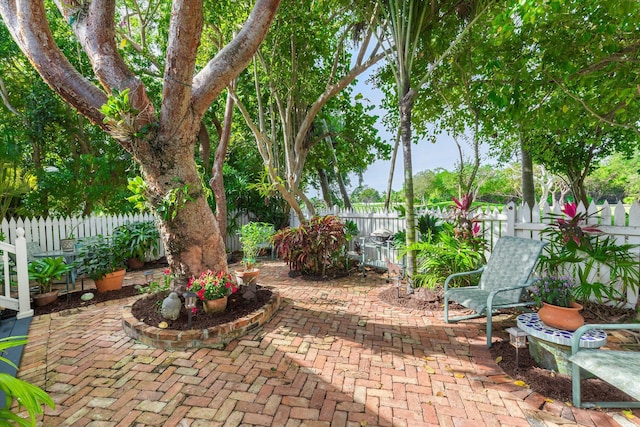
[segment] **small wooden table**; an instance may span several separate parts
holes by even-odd
[[[539,318],[537,313],[525,313],[517,316],[517,326],[521,329],[529,334],[529,352],[538,365],[544,368],[558,372],[562,374],[571,375],[571,364],[568,359],[571,355],[571,338],[575,335],[573,331],[562,330],[545,325]],[[607,335],[605,331],[601,329],[592,329],[580,337],[580,347],[594,349],[606,345],[607,339]]]

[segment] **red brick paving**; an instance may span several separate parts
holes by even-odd
[[[613,417],[622,418],[621,412],[607,413],[575,409],[558,402],[549,403],[536,394],[514,385],[491,358],[484,344],[484,324],[480,321],[444,325],[439,312],[427,313],[396,308],[381,303],[376,296],[385,285],[384,279],[353,277],[320,284],[289,278],[284,263],[274,262],[263,265],[260,283],[277,288],[285,299],[282,309],[266,325],[229,344],[224,350],[204,349],[165,351],[136,343],[124,334],[121,324],[122,301],[34,318],[18,376],[47,390],[57,405],[54,410],[47,408],[40,424],[44,426],[407,426],[515,426],[576,424],[588,426],[640,425],[636,419],[617,423]]]

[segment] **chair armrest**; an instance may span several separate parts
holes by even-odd
[[[574,333],[571,339],[571,354],[573,355],[579,351],[580,347],[580,337],[590,330],[595,329],[607,329],[611,330],[616,329],[625,329],[640,330],[640,324],[636,323],[631,324],[586,324],[577,329]]]
[[[485,266],[482,267],[476,270],[464,272],[456,273],[449,275],[446,279],[444,285],[444,292],[448,291],[449,282],[454,278],[468,275],[477,274],[483,272],[485,268]]]
[[[489,298],[493,298],[497,293],[515,290],[516,290],[529,287],[530,286],[537,281],[541,279],[538,278],[532,278],[525,282],[524,284],[515,286],[502,288],[494,290],[489,293]]]

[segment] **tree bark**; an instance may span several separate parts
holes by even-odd
[[[203,116],[215,98],[248,64],[265,36],[281,0],[257,0],[240,33],[194,76],[196,56],[200,40],[203,22],[203,0],[174,0],[169,28],[161,108],[158,116],[141,80],[131,72],[119,54],[115,34],[115,0],[95,0],[87,2],[55,0],[63,17],[70,25],[91,63],[95,75],[104,91],[82,76],[71,64],[57,46],[49,28],[43,0],[24,1],[0,0],[0,13],[11,35],[47,84],[67,102],[107,132],[114,133],[103,121],[104,117],[99,108],[107,102],[107,93],[129,89],[130,106],[137,111],[133,125],[136,130],[127,136],[118,135],[118,141],[140,165],[147,188],[145,194],[148,204],[158,218],[169,264],[177,278],[176,285],[183,285],[189,277],[207,269],[226,270],[225,244],[216,220],[206,201],[194,158],[196,139]]]
[[[401,138],[401,129],[399,129],[396,135],[394,147],[390,164],[390,168],[387,186],[387,190],[385,199],[384,208],[387,211],[389,211],[390,205],[393,180],[397,155]]]
[[[413,102],[416,93],[408,87],[408,82],[404,88],[400,102],[400,123],[403,151],[404,173],[405,206],[406,244],[408,248],[416,242],[416,232],[414,202],[413,175],[412,171],[411,136],[412,132],[411,121]],[[407,259],[406,265],[407,279],[406,289],[408,294],[413,293],[413,286],[415,273],[417,269],[416,250],[409,250],[406,255]]]
[[[320,185],[321,191],[324,203],[326,208],[330,209],[332,205],[331,194],[328,181],[327,175],[324,169],[319,168],[317,169]]]
[[[532,209],[535,204],[535,191],[534,184],[533,163],[532,158],[528,150],[524,147],[522,134],[520,131],[519,137],[521,152],[522,174],[521,173],[522,185],[522,192],[523,202],[528,204],[529,209]]]

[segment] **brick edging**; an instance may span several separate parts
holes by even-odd
[[[132,303],[124,306],[122,312],[122,325],[126,335],[148,346],[169,350],[175,349],[180,350],[190,348],[211,348],[222,349],[231,341],[268,322],[280,307],[282,299],[277,290],[271,289],[272,295],[269,301],[261,308],[247,315],[232,322],[204,329],[197,329],[182,331],[163,329],[148,325],[134,317],[131,311]]]

